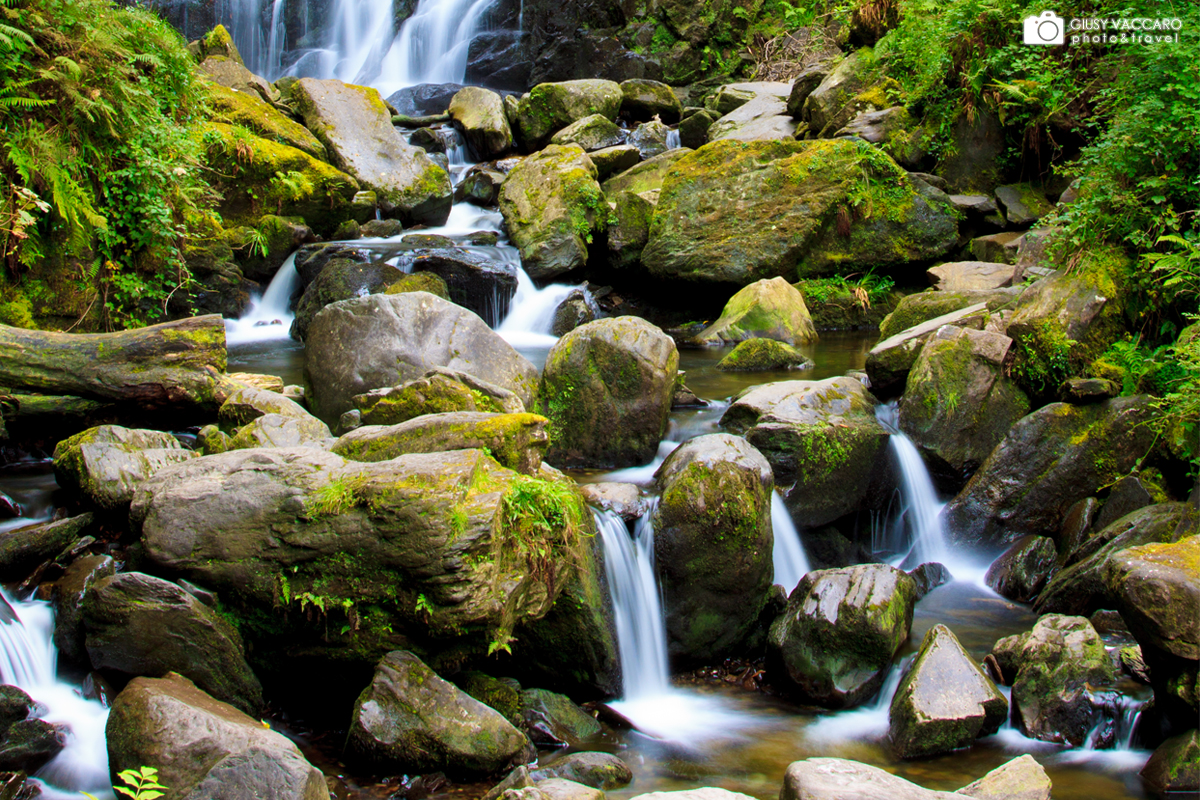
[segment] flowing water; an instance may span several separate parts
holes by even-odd
[[[771,518],[774,541],[773,549],[774,583],[783,587],[788,595],[810,569],[809,563],[795,525],[783,499],[778,492],[772,491]]]

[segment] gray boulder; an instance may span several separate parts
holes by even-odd
[[[660,121],[643,122],[627,134],[626,140],[628,144],[637,148],[640,157],[644,160],[656,157],[665,153],[669,150],[667,142],[671,130]]]
[[[1147,785],[1154,790],[1163,793],[1194,793],[1200,790],[1200,734],[1194,729],[1186,733],[1169,739],[1160,745],[1139,773]]]
[[[817,333],[803,296],[796,288],[781,277],[757,281],[739,290],[727,302],[719,318],[695,337],[695,343],[710,345],[736,343],[755,338],[771,339],[791,344],[810,344],[818,339]]]
[[[601,114],[593,114],[576,121],[554,134],[549,142],[554,145],[577,145],[587,152],[609,148],[622,144],[621,131],[613,121]]]
[[[513,392],[464,372],[442,368],[434,368],[421,377],[390,388],[373,390],[354,397],[353,402],[360,413],[363,425],[394,425],[422,415],[460,411],[514,414],[524,412],[524,405]]]
[[[812,131],[820,135],[828,135],[845,126],[863,109],[855,101],[855,97],[866,88],[870,66],[858,53],[853,53],[840,62],[822,80],[819,85],[808,94],[802,106],[802,117]]]
[[[973,291],[988,290],[1007,287],[1012,285],[1017,268],[1011,264],[975,261],[946,262],[926,270],[931,284],[939,291]]]
[[[642,79],[632,79],[621,82],[622,101],[620,111],[621,115],[637,121],[648,121],[657,116],[668,125],[678,122],[682,113],[682,105],[670,86],[661,82]]]
[[[314,317],[328,305],[341,301],[384,292],[391,286],[406,277],[401,270],[381,260],[368,263],[342,258],[336,258],[329,261],[311,283],[307,285],[297,303],[290,331],[292,338],[305,342]]]
[[[503,102],[499,94],[479,87],[464,87],[455,94],[449,105],[449,114],[463,134],[468,144],[478,159],[485,161],[498,157],[510,149],[513,144],[512,132],[504,112]]]
[[[552,134],[578,120],[593,114],[600,114],[611,120],[616,118],[624,98],[619,84],[604,80],[574,80],[565,82],[538,84],[520,99],[516,111],[516,124],[525,147],[530,151],[544,147]]]
[[[531,778],[538,782],[552,778],[561,778],[602,790],[616,789],[628,785],[633,779],[632,771],[623,760],[612,754],[599,752],[577,752],[552,761],[531,773]]]
[[[235,435],[221,445],[212,448],[206,439],[206,452],[218,452],[223,450],[268,447],[294,447],[302,445],[321,446],[333,436],[329,427],[313,416],[306,414],[301,417],[286,416],[281,414],[272,413],[257,418],[237,431]]]
[[[193,458],[197,454],[184,448],[173,435],[159,431],[132,429],[114,425],[102,425],[77,434],[58,443],[54,452],[55,477],[62,488],[101,510],[120,511],[127,507],[138,484],[149,478],[164,466]]]
[[[85,631],[83,627],[83,604],[88,591],[97,580],[115,575],[116,563],[110,556],[96,555],[78,558],[67,568],[62,577],[54,583],[51,592],[51,601],[55,611],[54,624],[54,643],[62,656],[72,661],[89,663],[85,643]]]
[[[811,758],[789,764],[778,800],[964,800],[962,795],[926,789],[876,767],[841,758]]]
[[[892,317],[886,318],[881,329],[881,340],[868,352],[865,367],[873,390],[882,398],[900,393],[903,389],[913,366],[917,361],[926,341],[944,326],[952,325],[958,328],[982,329],[987,313],[987,306],[983,303],[975,303],[926,320],[922,320],[909,327],[885,336],[886,324]]]
[[[787,101],[771,96],[760,96],[740,106],[736,109],[721,117],[708,129],[708,141],[727,140],[746,141],[791,139],[796,132],[797,124],[786,112]]]
[[[956,794],[966,796],[972,800],[1051,800],[1052,783],[1044,768],[1030,755],[1026,754],[1005,763],[959,790]]]

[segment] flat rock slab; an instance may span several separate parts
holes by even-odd
[[[779,800],[963,800],[964,795],[925,789],[875,767],[849,760],[834,758],[812,758],[792,763],[787,769]]]
[[[1017,267],[1010,264],[979,261],[948,262],[926,270],[932,286],[942,291],[954,291],[987,290],[1012,286]]]

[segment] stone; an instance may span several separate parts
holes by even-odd
[[[312,416],[300,405],[277,390],[266,390],[249,386],[237,390],[230,394],[218,410],[218,419],[221,424],[234,428],[245,425],[262,416],[272,414],[298,419]]]
[[[963,800],[962,795],[925,789],[879,768],[840,758],[811,758],[789,764],[778,800],[884,800]]]
[[[437,414],[457,411],[514,414],[525,412],[524,404],[513,392],[464,372],[442,368],[433,368],[423,376],[394,387],[374,390],[354,397],[353,402],[361,414],[361,424],[377,426],[395,425],[426,414]]]
[[[418,274],[436,275],[445,283],[450,301],[473,312],[493,327],[498,326],[507,312],[508,306],[517,289],[516,268],[513,264],[498,260],[467,247],[439,247],[432,249],[419,249],[413,257],[402,256],[406,269]]]
[[[951,132],[951,148],[939,164],[939,173],[944,177],[955,192],[970,192],[991,194],[999,180],[999,163],[1007,145],[1004,125],[995,111],[989,108],[976,108],[970,112],[963,110],[952,124]]]
[[[917,590],[911,577],[887,565],[869,564],[845,568],[809,572],[789,596],[786,611],[771,626],[768,641],[768,668],[779,676],[802,700],[829,708],[849,708],[863,703],[879,690],[891,665],[893,655],[908,638]]]
[[[549,278],[585,266],[588,260],[588,244],[594,232],[603,230],[607,217],[596,169],[581,147],[572,143],[566,146],[552,145],[522,160],[509,174],[500,190],[499,205],[512,241],[520,249],[523,266],[530,276],[539,279]]]
[[[603,182],[602,189],[605,196],[611,198],[621,192],[628,192],[645,197],[651,193],[660,191],[665,178],[675,165],[692,151],[686,148],[676,148],[642,162],[631,168],[616,174]]]
[[[860,111],[854,97],[867,88],[869,65],[856,53],[852,53],[837,64],[807,96],[802,107],[802,118],[818,136],[827,135],[843,127]]]
[[[546,458],[552,465],[566,467],[622,467],[645,463],[654,456],[667,425],[679,357],[673,339],[651,324],[637,317],[616,317],[588,322],[565,335],[550,349],[538,394],[540,413],[550,420],[551,445]]]
[[[995,187],[995,198],[1003,210],[1009,223],[1019,227],[1028,227],[1053,210],[1053,206],[1050,204],[1041,190],[1029,184],[1016,184]]]
[[[1139,773],[1147,785],[1155,791],[1165,793],[1183,793],[1200,791],[1200,739],[1195,728],[1187,733],[1168,739],[1158,747]]]
[[[0,533],[0,580],[7,582],[22,581],[44,562],[54,558],[75,544],[95,520],[91,512],[61,520],[11,529]]]
[[[794,80],[788,95],[786,105],[786,110],[789,115],[798,120],[803,119],[803,106],[808,97],[821,83],[828,76],[828,70],[824,65],[805,68]]]
[[[724,371],[761,371],[803,369],[811,369],[815,363],[798,350],[790,345],[770,339],[755,338],[742,341],[718,363],[717,369]]]
[[[680,142],[684,148],[696,149],[708,143],[708,132],[718,117],[715,113],[705,110],[701,110],[684,118],[679,124]]]
[[[162,678],[136,677],[114,700],[106,727],[110,767],[113,773],[154,764],[161,784],[170,788],[171,797],[183,800],[206,800],[213,798],[243,800],[328,800],[330,794],[323,775],[305,759],[296,745],[255,718],[207,695],[184,677],[173,672]]]
[[[585,740],[600,733],[602,727],[594,718],[564,695],[542,689],[528,689],[520,692],[521,709],[523,726],[534,743],[540,746],[561,747],[578,747]],[[571,775],[556,775],[550,777],[561,777],[575,780]],[[540,779],[534,776],[535,781]]]
[[[633,779],[632,771],[624,761],[615,755],[599,752],[576,752],[552,761],[531,774],[532,778],[539,782],[551,778],[561,778],[605,791],[620,788],[629,784]]]
[[[420,773],[440,771],[459,776],[483,775],[495,772],[522,756],[528,746],[527,738],[497,712],[470,697],[439,677],[415,656],[407,651],[395,651],[386,655],[377,666],[373,680],[356,701],[348,737],[348,747],[363,763]]]
[[[535,789],[527,766],[522,765],[515,768],[499,783],[494,786],[479,799],[482,800],[499,800],[503,797],[507,800],[542,800],[544,796]],[[534,794],[527,794],[522,790],[528,790]]]
[[[968,796],[972,800],[1051,800],[1052,783],[1044,768],[1029,753],[1006,762],[977,780],[958,790],[955,794]]]
[[[1033,535],[1020,538],[991,564],[985,576],[985,583],[1000,595],[1018,602],[1029,603],[1038,595],[1054,568],[1057,557],[1054,541],[1050,537]]]
[[[669,150],[668,141],[670,134],[670,129],[660,121],[653,120],[640,124],[626,135],[627,144],[636,147],[639,152],[640,158],[644,160],[660,156]]]
[[[1018,251],[1023,236],[1022,232],[1007,231],[980,236],[971,240],[969,249],[971,254],[977,261],[1015,265]]]
[[[995,733],[1008,717],[1008,702],[974,660],[968,655],[949,628],[938,623],[927,633],[914,660],[904,675],[891,701],[889,713],[889,735],[894,753],[901,758],[915,758],[942,754],[970,747],[977,738]]]
[[[422,376],[436,366],[464,372],[513,392],[528,408],[537,383],[537,369],[472,312],[423,291],[393,295],[373,295],[330,304],[315,317],[306,340],[306,374],[312,388],[310,407],[322,420],[335,420],[353,407],[353,398],[368,391],[396,385]]]
[[[500,95],[487,89],[471,86],[459,90],[449,103],[449,114],[463,134],[472,151],[479,160],[486,161],[501,156],[513,146],[513,135],[504,112],[503,103]]]
[[[560,337],[582,325],[595,320],[601,316],[601,311],[589,292],[581,289],[574,290],[555,308],[551,331],[554,336]]]
[[[889,436],[875,417],[875,400],[857,379],[842,376],[819,381],[783,381],[750,388],[737,396],[721,418],[722,429],[741,434],[768,459],[778,483],[795,483],[787,496],[788,509],[809,528],[827,524],[861,507],[873,487],[880,484],[887,468],[884,454]]]
[[[263,78],[252,73],[242,64],[240,58],[233,58],[219,54],[213,54],[205,58],[198,66],[198,71],[218,85],[266,102],[271,102],[271,88]]]
[[[67,742],[68,730],[65,725],[53,725],[41,719],[25,719],[13,723],[7,727],[0,742],[0,770],[17,770],[29,773],[35,773],[48,763],[63,750]]]
[[[999,224],[1002,228],[1005,221],[993,197],[983,194],[969,194],[953,194],[949,195],[951,202],[969,221],[977,223],[991,221]]]
[[[1108,496],[1094,522],[1095,530],[1102,530],[1119,519],[1141,508],[1151,505],[1154,501],[1150,493],[1137,476],[1129,475],[1117,480],[1109,490]]]
[[[585,785],[568,780],[554,778],[538,782],[535,787],[551,800],[604,800],[606,796],[604,792]]]
[[[834,137],[854,137],[878,146],[906,169],[918,169],[926,154],[920,143],[921,132],[904,105],[887,108],[861,111],[844,126],[834,133]]]
[[[617,146],[623,143],[620,130],[614,122],[602,114],[593,114],[576,121],[554,134],[550,140],[551,144],[558,145],[575,144],[589,152]]]
[[[388,96],[386,102],[393,107],[401,116],[416,117],[444,117],[453,99],[464,87],[455,83],[422,83],[402,89]]]
[[[1055,543],[1059,554],[1057,565],[1061,567],[1065,564],[1092,529],[1092,523],[1100,507],[1100,503],[1095,497],[1089,497],[1078,501],[1069,508],[1055,538]]]
[[[1078,405],[1101,402],[1120,395],[1120,387],[1113,381],[1100,378],[1068,378],[1059,388],[1058,400]]]
[[[332,437],[332,433],[327,425],[313,416],[306,414],[302,417],[295,417],[272,413],[257,418],[241,428],[235,435],[211,451],[216,452],[235,449],[274,447],[293,447],[302,445],[321,446]]]
[[[506,177],[505,173],[489,169],[472,167],[465,175],[456,189],[455,197],[456,201],[463,200],[484,208],[493,207],[497,204],[500,188]]]
[[[988,291],[947,292],[933,290],[905,295],[890,314],[880,323],[880,341],[885,340],[903,331],[935,318],[979,304],[983,304],[986,312],[998,312],[1015,300],[1020,293],[1020,289],[1008,288]],[[984,320],[982,316],[977,324],[953,323],[962,327],[973,327],[979,329],[984,328]]]
[[[226,620],[176,584],[139,572],[125,572],[96,580],[84,598],[82,616],[87,654],[94,669],[132,676],[162,677],[173,671],[183,675],[213,696],[250,714],[258,714],[263,704],[261,685],[245,660],[245,647],[237,630]]]
[[[882,398],[896,394],[905,387],[912,369],[920,357],[926,342],[943,327],[949,325],[961,329],[971,328],[981,329],[987,316],[987,307],[985,303],[977,303],[921,322],[881,339],[868,353],[865,366],[873,391]]]
[[[957,542],[996,543],[1029,534],[1052,536],[1059,530],[1067,512],[1074,503],[1095,493],[1100,487],[1129,472],[1151,448],[1154,436],[1146,423],[1155,416],[1146,396],[1116,398],[1100,405],[1076,406],[1059,403],[1050,404],[1017,421],[960,492],[946,507],[943,518],[946,529]]]
[[[392,426],[365,425],[343,435],[333,444],[331,451],[350,460],[364,462],[385,461],[407,453],[430,453],[466,449],[482,449],[504,466],[525,474],[537,474],[550,439],[545,430],[547,420],[532,413],[508,414],[456,411],[423,415]]]
[[[1200,621],[1193,612],[1200,604],[1200,536],[1192,535],[1173,543],[1151,543],[1119,550],[1110,555],[1103,566],[1104,580],[1110,596],[1116,600],[1117,609],[1144,651],[1151,648],[1193,661],[1200,660]]]
[[[623,95],[620,85],[611,81],[594,79],[538,84],[520,99],[516,112],[517,126],[521,139],[528,150],[537,150],[545,146],[551,135],[574,122],[593,114],[600,114],[611,120],[615,119],[621,107]]]
[[[580,485],[580,489],[588,504],[597,508],[614,512],[627,522],[632,522],[644,515],[649,506],[647,499],[642,496],[640,487],[631,483],[599,482]]]
[[[669,85],[660,82],[642,79],[631,79],[621,82],[622,100],[619,114],[632,120],[641,122],[648,121],[657,117],[667,124],[673,124],[679,121],[683,111],[682,104]]]
[[[939,291],[975,291],[1011,287],[1017,268],[1010,264],[977,261],[948,262],[926,270],[931,284]]]
[[[602,182],[606,180],[613,175],[623,172],[637,165],[641,157],[637,148],[627,144],[621,144],[610,147],[602,148],[589,153],[589,157],[597,169],[597,179]]]
[[[85,632],[83,626],[83,603],[87,593],[96,581],[114,575],[116,571],[116,563],[110,556],[93,555],[79,558],[72,562],[61,577],[54,583],[51,592],[51,600],[54,611],[54,642],[61,656],[71,661],[89,664],[85,643]]]
[[[324,146],[307,128],[293,121],[272,105],[261,98],[257,92],[249,93],[217,85],[206,87],[213,120],[250,129],[260,136],[289,145],[306,153],[316,159],[324,160],[329,157]]]
[[[127,508],[137,484],[147,479],[164,466],[193,458],[197,454],[184,448],[173,435],[159,431],[132,429],[114,425],[105,425],[89,429],[59,442],[54,451],[55,477],[61,487],[99,510],[119,512]]]
[[[449,215],[453,190],[448,173],[429,159],[422,149],[407,144],[393,126],[386,106],[376,89],[346,84],[339,81],[302,78],[293,87],[292,98],[307,127],[326,145],[336,167],[355,177],[363,187],[375,191],[379,208],[408,222],[435,226],[443,224]]]
[[[663,598],[668,650],[673,658],[686,663],[710,663],[741,652],[754,630],[773,584],[771,501],[774,482],[769,462],[742,437],[711,433],[691,439],[669,455],[654,477],[662,495],[654,515],[656,563]]]
[[[786,102],[775,97],[763,96],[751,100],[719,118],[707,131],[708,141],[729,140],[746,141],[791,139],[796,131],[797,124],[786,112]]]
[[[919,601],[932,590],[953,580],[951,573],[943,564],[936,562],[926,562],[907,572],[907,574],[913,579],[917,589],[916,600]]]
[[[781,277],[757,281],[739,290],[726,304],[719,318],[695,337],[694,341],[701,344],[735,343],[758,338],[772,339],[789,344],[809,344],[816,341],[818,337],[803,296],[796,288]]]
[[[336,258],[329,261],[313,281],[305,287],[296,305],[295,314],[290,330],[291,337],[302,342],[306,340],[314,318],[326,307],[337,302],[385,292],[393,284],[405,277],[401,270],[381,260],[366,264],[348,259]]]

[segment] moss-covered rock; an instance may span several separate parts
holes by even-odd
[[[744,340],[740,343],[718,363],[717,369],[724,371],[761,371],[803,369],[813,368],[813,362],[792,346],[775,340],[758,338]]]
[[[376,390],[353,397],[353,403],[361,412],[362,424],[379,426],[394,425],[427,414],[438,414],[458,411],[513,414],[522,414],[526,410],[520,399],[509,390],[462,372],[438,368],[430,371],[423,376],[395,387]]]
[[[622,191],[643,195],[661,190],[665,177],[675,164],[692,151],[686,148],[677,148],[644,161],[605,180],[602,187],[606,197],[611,197]]]
[[[762,140],[779,140],[792,138],[797,130],[797,124],[786,112],[786,101],[784,97],[761,95],[740,106],[716,120],[707,132],[708,141],[729,140],[749,141]]]
[[[772,556],[771,497],[774,481],[768,461],[742,438],[725,434],[712,434],[691,439],[671,453],[655,477],[662,494],[654,516],[656,564],[662,587],[669,653],[684,663],[709,663],[745,651],[772,586],[773,568]]]
[[[643,261],[655,276],[743,284],[774,276],[800,277],[844,271],[851,262],[857,271],[867,264],[880,268],[937,257],[956,243],[956,227],[948,203],[923,196],[901,167],[869,144],[848,140],[743,142],[724,140],[710,143],[679,160],[665,178]]]
[[[468,670],[450,677],[451,681],[468,695],[498,712],[516,727],[522,724],[521,712],[522,706],[519,684],[511,680],[499,680],[477,670]]]
[[[497,93],[478,87],[465,87],[455,94],[449,105],[449,114],[463,134],[476,157],[485,161],[498,157],[511,149],[513,142],[512,132],[504,112],[502,99]]]
[[[627,144],[623,144],[597,150],[589,153],[589,157],[597,168],[597,178],[602,182],[615,174],[626,171],[637,164],[641,157],[636,147]]]
[[[1052,538],[1041,536],[1026,536],[1019,539],[992,563],[985,576],[985,583],[1000,595],[1019,602],[1031,602],[1042,589],[1055,567],[1058,554]]]
[[[805,701],[832,708],[852,707],[866,701],[881,687],[896,651],[908,639],[917,589],[911,577],[887,565],[862,565],[848,568],[809,572],[790,595],[786,611],[771,625],[768,648],[768,668]]]
[[[1041,188],[1027,183],[1001,186],[995,188],[995,197],[1009,223],[1022,228],[1029,226],[1052,211],[1053,207],[1046,198]]]
[[[227,450],[270,447],[279,448],[289,448],[303,445],[320,447],[333,437],[329,427],[311,415],[297,417],[271,413],[257,418],[241,428],[224,442],[217,443],[211,440],[206,440],[211,450],[206,447],[206,452],[223,452]]]
[[[620,788],[629,784],[633,779],[632,771],[622,759],[612,754],[599,752],[577,752],[555,759],[530,774],[534,781],[540,781],[555,778],[568,780],[605,791]]]
[[[299,149],[316,159],[324,161],[328,158],[325,147],[308,129],[290,119],[272,105],[257,97],[216,84],[207,87],[212,119],[217,122],[241,126],[250,130],[263,138]]]
[[[917,655],[902,679],[891,701],[889,713],[889,734],[894,752],[902,758],[909,758],[936,755],[970,747],[977,738],[995,733],[1008,716],[1008,702],[974,660],[968,655],[949,628],[938,623],[925,635]]]
[[[697,335],[695,341],[702,344],[736,343],[751,339],[771,339],[790,344],[808,344],[817,340],[817,334],[803,296],[797,289],[781,277],[757,281],[739,290],[726,304],[718,320]]]
[[[356,701],[347,742],[356,757],[369,764],[398,768],[411,772],[443,771],[458,776],[484,775],[498,771],[524,752],[528,745],[526,737],[497,712],[446,682],[409,651],[394,651],[386,655],[377,666],[373,680]]]
[[[528,689],[520,692],[521,709],[524,727],[533,742],[541,746],[561,747],[565,746],[578,747],[586,740],[600,733],[601,727],[597,720],[573,702],[567,696],[543,689]]]
[[[0,580],[7,582],[16,582],[24,580],[40,565],[66,551],[78,542],[94,521],[93,513],[86,513],[65,519],[11,529],[0,534]]]
[[[453,189],[448,173],[428,158],[422,149],[407,144],[392,125],[390,112],[377,90],[330,80],[303,78],[292,89],[292,99],[307,126],[325,145],[335,165],[353,176],[366,188],[375,192],[378,205],[387,214],[409,222],[438,226],[445,223],[452,204]]]
[[[576,121],[554,134],[550,140],[551,144],[560,145],[576,144],[588,152],[616,146],[622,143],[621,131],[612,120],[601,114],[593,114]]]
[[[644,196],[627,191],[619,191],[605,197],[612,205],[611,223],[608,228],[606,240],[610,258],[610,265],[619,268],[629,267],[637,263],[649,237],[650,220],[653,214],[654,204]]]
[[[578,467],[621,467],[644,463],[652,458],[665,431],[671,405],[679,356],[673,340],[653,325],[637,317],[618,317],[586,323],[563,336],[548,353],[539,391],[539,411],[550,420],[551,447],[546,460],[555,465]]]
[[[959,790],[955,794],[983,800],[1044,800],[1051,800],[1052,783],[1045,770],[1033,756],[1026,754],[1005,763]]]
[[[620,110],[622,116],[637,121],[648,121],[657,116],[665,123],[672,124],[678,122],[683,111],[682,104],[670,86],[658,81],[639,79],[631,79],[621,82],[622,100]]]
[[[880,341],[884,340],[924,322],[982,303],[989,312],[995,312],[1012,303],[1021,294],[1019,289],[1002,289],[990,291],[928,291],[906,295],[900,301],[895,310],[884,319],[880,326]]]
[[[922,322],[882,339],[868,352],[865,367],[873,390],[878,397],[885,398],[901,393],[906,386],[910,373],[920,356],[927,341],[944,326],[949,325],[959,328],[983,329],[987,316],[986,306],[982,303],[977,303]]]
[[[1180,793],[1200,791],[1200,734],[1194,729],[1184,734],[1173,737],[1162,743],[1156,750],[1139,774],[1153,790],[1165,793]]]
[[[138,485],[164,466],[193,458],[195,453],[186,449],[172,435],[158,431],[130,429],[114,425],[104,425],[90,429],[59,442],[54,451],[55,476],[59,486],[79,499],[96,508],[107,511],[121,511],[129,506]]]
[[[308,330],[317,314],[330,304],[349,299],[384,292],[389,286],[404,278],[404,272],[382,260],[366,264],[348,259],[336,258],[329,261],[317,276],[304,290],[296,306],[291,332],[293,338],[303,341],[307,338]]]
[[[226,236],[232,248],[237,250],[237,263],[247,278],[263,283],[269,283],[290,254],[299,246],[315,241],[316,237],[312,229],[306,224],[271,214],[266,214],[259,218],[253,228],[241,227],[228,231]],[[344,223],[357,224],[352,220],[345,220]]]
[[[449,301],[449,290],[445,280],[432,272],[417,272],[406,275],[390,285],[384,290],[384,294],[398,294],[416,292],[426,292]]]
[[[588,247],[595,232],[602,231],[607,224],[608,208],[596,177],[596,169],[581,147],[572,144],[564,146],[553,145],[522,160],[509,174],[501,188],[498,203],[512,241],[520,250],[524,268],[533,278],[548,278],[587,265]]]
[[[613,121],[622,107],[623,94],[619,84],[604,80],[574,80],[557,83],[544,83],[536,86],[520,99],[516,112],[516,125],[523,144],[529,150],[538,150],[548,142],[552,134],[578,120],[594,114],[599,114]]]

